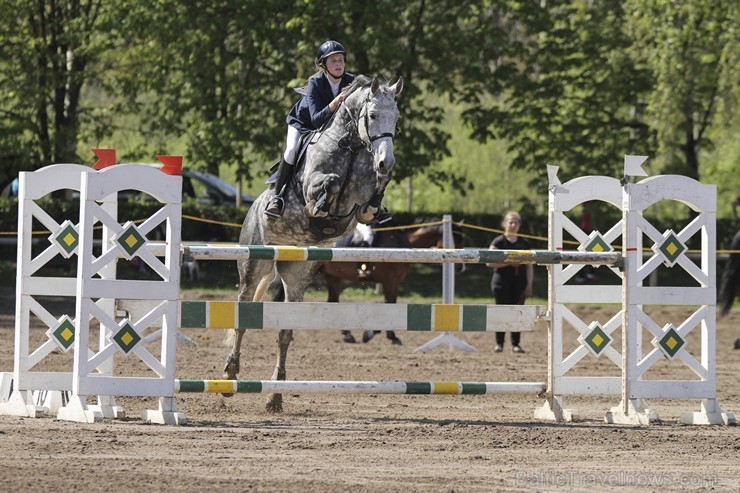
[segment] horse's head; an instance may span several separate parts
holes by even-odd
[[[401,92],[403,88],[403,80],[402,76],[393,86],[382,84],[376,76],[367,88],[351,95],[355,97],[348,101],[348,105],[353,103],[359,107],[357,115],[357,131],[362,142],[367,146],[367,150],[372,154],[374,170],[378,176],[387,176],[395,164],[395,159],[393,151],[393,142],[396,132],[396,124],[400,115],[395,99]]]

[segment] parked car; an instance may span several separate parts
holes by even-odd
[[[186,168],[182,169],[183,185],[183,201],[194,200],[204,204],[221,205],[229,205],[234,206],[236,202],[237,191],[235,187],[217,176],[209,173]],[[133,190],[124,190],[119,192],[119,200],[135,199],[141,196],[140,192]],[[257,198],[246,193],[242,193],[242,206],[250,207]],[[79,192],[75,191],[71,193],[70,198],[74,200],[79,200]]]
[[[183,200],[191,199],[203,203],[218,205],[236,205],[237,191],[235,187],[223,180],[212,174],[186,168],[183,171]],[[242,206],[250,206],[257,198],[242,192]]]

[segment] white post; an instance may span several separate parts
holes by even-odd
[[[440,345],[448,344],[450,353],[456,347],[466,352],[479,352],[476,348],[468,344],[449,332],[445,332],[428,342],[420,346],[415,350],[418,352],[426,352]],[[446,263],[442,265],[443,277],[442,286],[443,300],[444,304],[454,304],[454,264]],[[443,249],[454,249],[454,242],[452,228],[452,215],[443,215]]]
[[[453,304],[454,302],[455,281],[454,272],[454,264],[443,264],[442,268],[443,276],[442,290],[443,296],[443,303],[448,304]],[[454,249],[454,240],[452,236],[452,219],[450,215],[443,215],[443,249]]]

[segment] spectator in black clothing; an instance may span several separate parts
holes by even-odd
[[[509,305],[523,305],[526,298],[531,296],[534,270],[532,264],[522,264],[511,262],[503,263],[486,263],[487,267],[494,268],[491,286],[496,304]],[[489,247],[490,249],[511,250],[530,250],[531,246],[525,238],[520,238],[518,234],[521,224],[521,217],[517,212],[511,211],[505,215],[502,224],[505,234],[495,237]],[[511,332],[512,352],[517,353],[525,353],[520,344],[520,332]],[[505,339],[505,332],[496,332],[496,343],[495,352],[502,352]]]

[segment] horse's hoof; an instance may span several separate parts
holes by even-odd
[[[375,336],[375,332],[371,330],[367,330],[365,331],[364,331],[362,339],[363,343],[367,343],[368,342]]]
[[[346,344],[347,343],[353,344],[357,342],[351,333],[352,332],[347,331],[343,332],[343,340]]]
[[[268,400],[266,404],[266,411],[272,413],[282,413],[283,409],[282,404],[282,394],[273,394]]]
[[[391,341],[393,345],[402,345],[402,343],[400,339],[396,336],[394,331],[387,331],[387,338]]]
[[[366,225],[369,225],[373,223],[375,219],[375,213],[377,210],[373,211],[369,210],[364,210],[366,211],[358,212],[356,216],[358,221],[359,222]]]

